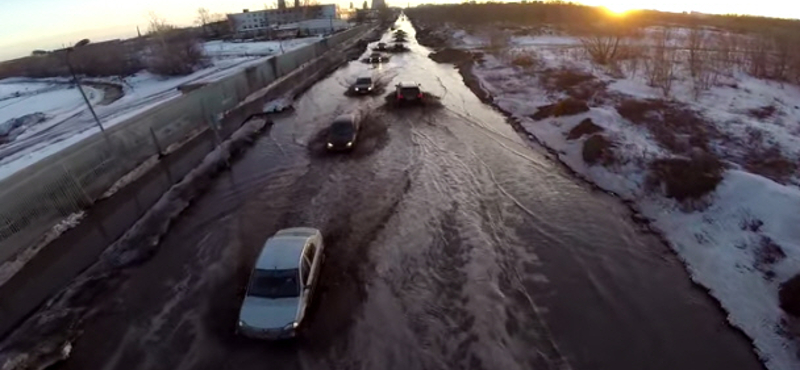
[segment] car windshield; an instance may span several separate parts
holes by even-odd
[[[359,78],[356,80],[356,84],[361,85],[368,85],[372,83],[372,82],[371,78]]]
[[[332,136],[348,136],[352,134],[353,130],[352,124],[347,121],[340,121],[332,124],[330,131]]]
[[[299,269],[275,270],[268,270],[256,269],[251,280],[248,295],[251,296],[266,298],[283,298],[296,297],[300,295],[299,273]]]
[[[404,95],[416,95],[420,94],[420,89],[417,87],[405,87],[401,88],[401,93]]]

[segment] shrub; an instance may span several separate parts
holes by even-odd
[[[613,163],[614,159],[612,149],[612,143],[602,135],[597,134],[592,136],[584,142],[582,153],[583,160],[590,165],[600,164],[607,165]]]
[[[660,145],[676,154],[689,154],[692,148],[699,148],[707,151],[709,146],[709,137],[715,137],[720,135],[715,126],[706,122],[698,113],[673,102],[652,99],[648,100],[627,99],[619,103],[616,108],[620,115],[635,124],[644,125]]]
[[[744,167],[751,172],[768,178],[779,183],[787,183],[790,178],[798,169],[797,161],[790,160],[786,158],[778,147],[771,147],[766,149],[760,148],[750,148]]]
[[[650,164],[650,181],[654,184],[659,184],[663,186],[666,196],[681,201],[692,199],[698,199],[715,190],[723,178],[724,165],[716,158],[708,154],[691,159],[673,158],[656,160]]]
[[[529,53],[518,53],[513,56],[511,61],[513,65],[518,66],[524,68],[528,68],[536,66],[538,63],[537,59],[533,55]]]
[[[539,107],[537,112],[530,117],[536,120],[539,120],[550,117],[557,117],[574,115],[589,111],[589,107],[585,101],[568,98],[557,103]]]
[[[601,127],[596,125],[590,118],[587,118],[582,121],[568,133],[567,138],[569,140],[574,140],[579,138],[585,135],[591,135],[605,130]]]
[[[149,71],[156,74],[170,76],[186,75],[195,71],[195,69],[202,65],[204,61],[204,56],[203,51],[198,39],[193,35],[186,32],[174,31],[168,31],[159,34],[154,37],[149,49],[149,53],[146,64]]]
[[[563,92],[573,98],[581,100],[589,100],[598,94],[602,94],[605,90],[606,85],[604,82],[597,80],[595,76],[584,72],[565,68],[560,69],[543,71],[540,75],[540,82],[544,87],[550,91],[554,91]]]

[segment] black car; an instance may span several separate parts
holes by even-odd
[[[385,51],[387,50],[387,46],[386,43],[381,43],[383,42],[379,43],[378,43],[376,47],[372,50],[381,51]]]
[[[329,128],[326,146],[327,150],[332,151],[348,151],[353,149],[355,145],[360,127],[360,120],[358,114],[348,114],[337,117]]]
[[[422,103],[423,94],[418,84],[410,82],[404,82],[396,85],[396,98],[399,103]]]
[[[381,63],[387,61],[387,58],[381,54],[376,52],[374,52],[367,58],[367,62],[370,63]]]
[[[361,94],[369,94],[373,92],[374,88],[374,83],[371,77],[362,77],[358,78],[351,88],[353,92]]]
[[[404,45],[405,44],[399,43],[395,43],[392,47],[391,51],[396,52],[400,52],[409,51],[409,48]]]

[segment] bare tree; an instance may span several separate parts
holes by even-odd
[[[277,0],[273,0],[272,2],[264,4],[264,8],[265,10],[278,9],[279,7],[279,3]]]
[[[168,23],[164,18],[160,17],[157,13],[153,11],[149,11],[147,16],[148,22],[148,34],[155,34],[164,33],[176,29],[176,27]]]
[[[628,43],[628,39],[635,33],[636,29],[620,23],[611,23],[593,27],[586,31],[586,36],[579,38],[584,49],[595,63],[602,65],[606,65],[616,63],[623,54]]]
[[[653,36],[654,45],[652,49],[652,54],[649,59],[646,59],[645,67],[647,74],[648,84],[653,87],[657,87],[661,89],[664,96],[669,96],[671,90],[675,72],[674,68],[677,61],[677,56],[675,48],[670,45],[673,30],[669,27],[663,27],[660,31]]]
[[[775,31],[770,35],[771,41],[770,43],[774,54],[774,56],[771,61],[771,70],[769,73],[772,78],[782,81],[787,81],[790,67],[794,56],[797,43],[800,40],[793,34],[779,31]]]
[[[686,40],[686,48],[689,53],[689,63],[690,73],[693,78],[699,74],[702,67],[702,56],[700,55],[705,47],[705,33],[703,29],[699,27],[692,27],[689,31]]]
[[[204,7],[197,8],[197,15],[195,23],[201,26],[204,35],[207,35],[208,31],[208,24],[211,23],[211,14],[208,9]]]

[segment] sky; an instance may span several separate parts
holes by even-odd
[[[142,0],[124,1],[102,0],[1,0],[3,5],[0,14],[0,60],[29,55],[32,50],[59,48],[86,38],[96,41],[134,36],[138,25],[144,33],[147,27],[147,15],[151,10],[175,25],[188,25],[192,23],[198,7],[206,7],[212,12],[226,13],[239,12],[243,9],[259,9],[275,0]],[[615,10],[640,9],[655,9],[667,11],[696,11],[712,13],[726,13],[749,14],[790,18],[800,18],[800,3],[795,0],[728,0],[724,2],[717,0],[577,0],[588,5],[603,5]],[[413,0],[409,4],[426,3],[458,3],[462,0]],[[388,0],[389,5],[405,6],[408,2]],[[341,6],[349,6],[350,0],[333,0]],[[330,0],[321,0],[323,4]],[[360,1],[355,1],[357,7]]]

